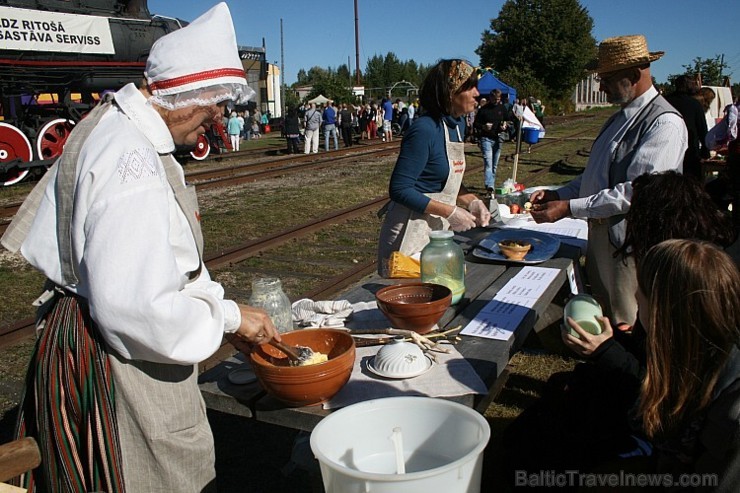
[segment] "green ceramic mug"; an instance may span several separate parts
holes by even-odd
[[[569,317],[574,319],[582,329],[594,335],[598,335],[602,332],[602,328],[597,318],[603,316],[603,311],[600,305],[592,296],[585,294],[578,294],[569,300],[564,309],[564,323],[574,337],[580,337],[576,331],[568,324],[567,318]]]

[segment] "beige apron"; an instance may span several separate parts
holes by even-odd
[[[111,350],[109,359],[115,384],[116,407],[123,461],[124,479],[127,491],[166,492],[202,492],[215,491],[215,456],[213,438],[206,414],[206,407],[198,386],[197,365],[177,365],[125,359]],[[195,239],[201,261],[200,267],[189,276],[196,279],[202,268],[203,239],[199,221],[198,206],[194,186],[183,184],[177,161],[170,155],[161,156],[168,180],[178,204],[185,214]]]
[[[409,256],[419,253],[429,241],[428,235],[430,231],[449,229],[449,223],[446,218],[440,216],[416,212],[403,205],[396,202],[391,202],[382,226],[379,241],[378,266],[379,274],[386,278],[388,274],[388,261],[393,251],[398,251]],[[456,127],[459,142],[450,142],[448,126],[443,122],[446,150],[449,166],[449,171],[445,186],[441,192],[423,194],[431,199],[450,205],[455,205],[466,167],[464,147],[458,128]]]
[[[197,366],[156,363],[125,359],[109,348],[109,361],[114,382],[116,418],[120,439],[124,481],[127,492],[192,492],[215,491],[215,457],[213,439],[206,415],[206,408],[197,384]],[[72,263],[71,224],[76,178],[76,168],[80,150],[97,123],[113,102],[112,95],[106,95],[99,105],[77,125],[65,146],[64,153],[53,166],[58,168],[56,186],[58,200],[57,209],[57,230],[64,285],[75,285],[78,281],[76,266]],[[190,274],[190,279],[196,279],[202,268],[203,239],[199,221],[198,205],[194,187],[184,184],[178,162],[170,155],[161,156],[167,180],[181,209],[186,217],[195,240],[201,262],[198,268]],[[3,237],[2,242],[10,251],[18,251],[29,231],[47,184],[53,174],[52,168],[45,175],[26,200]]]

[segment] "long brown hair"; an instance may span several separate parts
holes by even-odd
[[[668,240],[652,247],[638,264],[637,273],[639,289],[647,297],[647,372],[642,385],[639,409],[647,436],[671,432],[685,425],[707,407],[711,400],[715,385],[732,349],[740,340],[740,275],[734,262],[728,255],[710,243],[691,240]]]

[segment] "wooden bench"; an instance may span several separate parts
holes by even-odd
[[[40,451],[36,442],[33,438],[28,437],[4,444],[0,446],[0,482],[4,482],[36,467],[41,463],[41,458]],[[0,484],[0,493],[23,491],[27,490],[19,488],[4,484]]]

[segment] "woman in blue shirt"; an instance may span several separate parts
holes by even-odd
[[[380,234],[378,254],[379,275],[388,276],[388,260],[394,251],[410,256],[418,254],[427,243],[429,231],[451,229],[455,231],[465,231],[477,226],[487,226],[490,219],[490,213],[482,200],[467,190],[462,183],[465,167],[464,141],[465,131],[465,115],[475,108],[477,95],[477,75],[475,69],[463,59],[441,60],[431,68],[421,87],[419,98],[423,113],[404,136],[399,156],[390,180],[389,191],[391,200]]]

